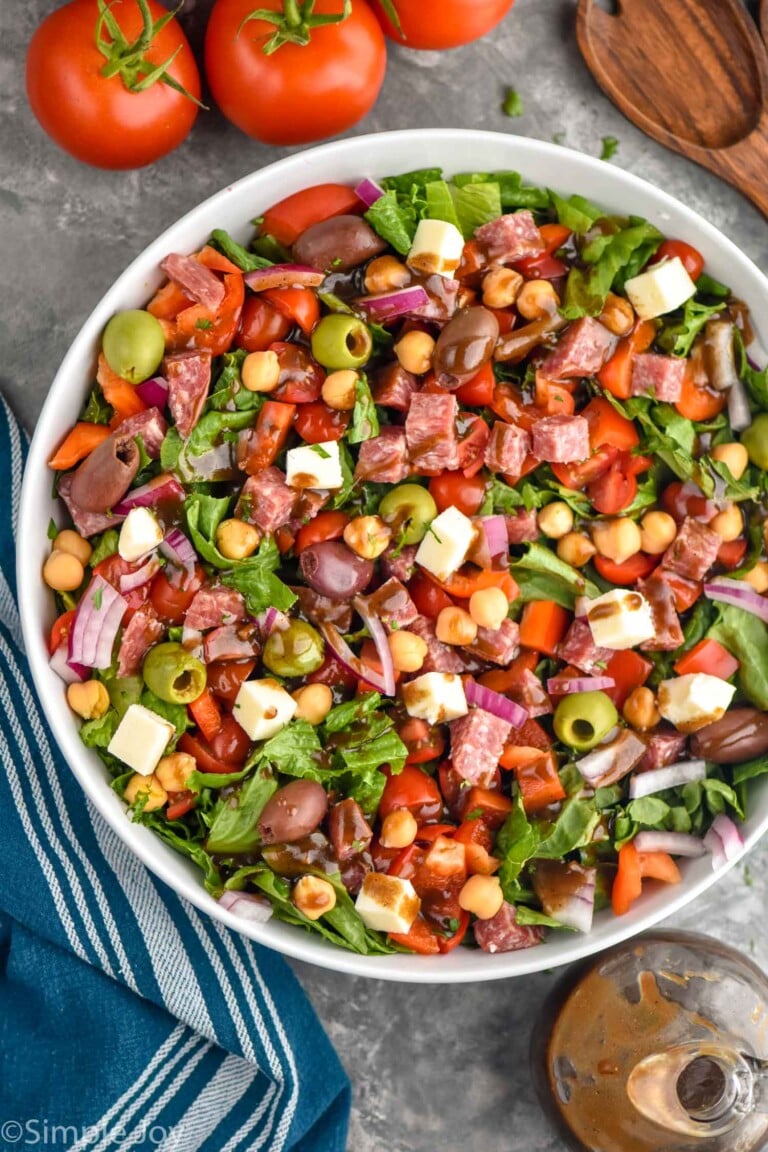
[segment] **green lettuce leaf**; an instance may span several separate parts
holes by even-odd
[[[267,536],[262,541],[257,552],[252,556],[239,562],[221,577],[223,583],[237,590],[244,596],[248,612],[253,615],[257,615],[269,607],[274,607],[282,611],[287,611],[297,599],[296,594],[275,574],[281,563],[280,552],[273,537]]]
[[[622,290],[625,281],[637,273],[656,250],[664,237],[650,222],[632,217],[629,224],[615,232],[595,237],[580,252],[586,268],[574,267],[568,275],[562,314],[571,320],[586,316],[598,316],[602,310],[610,289]]]
[[[365,218],[378,235],[392,246],[399,254],[406,255],[410,250],[418,221],[415,210],[410,203],[399,198],[395,190],[391,189],[376,201],[365,214]]]
[[[745,385],[750,398],[759,409],[764,411],[768,410],[768,366],[761,370],[753,368],[750,364],[741,331],[737,328],[735,332],[735,346],[739,378]]]
[[[219,798],[216,805],[205,848],[210,852],[219,855],[235,855],[251,852],[259,847],[258,821],[267,802],[277,789],[278,783],[267,763],[259,765],[253,773],[234,794]]]
[[[272,266],[272,261],[251,252],[234,240],[225,230],[215,229],[211,234],[210,244],[244,272],[249,272]]]
[[[450,187],[446,182],[441,180],[425,184],[425,194],[427,206],[427,218],[445,221],[459,228],[459,223]]]
[[[503,213],[499,186],[495,183],[470,183],[457,190],[454,197],[454,206],[460,229],[465,239],[470,239],[479,227],[499,217]]]
[[[520,587],[520,599],[524,602],[535,600],[551,600],[570,610],[574,608],[576,597],[584,595],[595,599],[600,593],[599,588],[579,571],[561,560],[545,546],[531,542],[522,558],[511,562],[510,571]]]
[[[356,444],[372,438],[378,435],[380,430],[378,414],[367,379],[364,375],[359,375],[356,384],[356,398],[352,416],[352,420],[346,436],[349,443]]]
[[[706,634],[711,638],[717,640],[734,656],[741,662],[737,678],[740,689],[752,703],[763,710],[768,710],[768,625],[754,615],[734,606],[720,604],[719,617]]]
[[[99,536],[93,543],[93,551],[89,560],[90,567],[94,568],[101,562],[118,551],[119,534],[117,530],[113,529],[108,529]]]
[[[694,297],[687,301],[680,319],[666,322],[660,333],[657,334],[656,341],[664,350],[678,357],[687,357],[696,338],[710,319],[722,312],[722,303],[711,306],[701,303]]]
[[[597,221],[605,216],[605,212],[583,197],[578,195],[573,195],[566,199],[551,190],[549,194],[558,217],[559,223],[579,235],[585,235]]]

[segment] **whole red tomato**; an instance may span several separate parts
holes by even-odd
[[[200,91],[199,73],[190,46],[179,24],[157,0],[112,0],[103,19],[96,0],[73,0],[52,12],[36,29],[27,51],[26,84],[29,105],[45,132],[62,148],[81,161],[100,168],[125,169],[146,166],[175,149],[189,133],[197,114]],[[187,96],[160,78],[143,90],[131,90],[130,85],[173,56],[166,75],[187,92]],[[169,21],[159,29],[154,25],[163,18]]]
[[[480,38],[493,29],[512,8],[514,0],[374,0],[374,7],[386,35],[395,41],[417,49],[443,49],[456,47]],[[394,7],[400,22],[399,31],[386,11]]]
[[[386,63],[385,41],[377,20],[364,0],[316,0],[306,21],[302,22],[298,0],[215,0],[207,29],[205,45],[205,69],[213,97],[224,115],[249,136],[272,145],[297,144],[317,140],[345,131],[367,114],[375,102],[383,81]],[[254,10],[275,12],[275,22],[249,18]],[[314,18],[338,16],[337,22],[312,26]],[[308,43],[296,43],[308,35]]]

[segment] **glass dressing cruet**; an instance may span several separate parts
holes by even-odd
[[[536,1025],[532,1042],[532,1066],[540,1103],[567,1146],[575,1152],[754,1152],[768,1148],[768,980],[757,966],[730,947],[704,936],[668,931],[641,936],[569,970],[553,990]]]

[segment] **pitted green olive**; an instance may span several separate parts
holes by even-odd
[[[289,678],[306,675],[316,670],[324,661],[324,641],[320,634],[309,624],[299,620],[292,620],[287,628],[282,630],[274,629],[265,644],[262,656],[263,664],[276,675]]]

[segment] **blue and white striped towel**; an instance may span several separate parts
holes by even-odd
[[[37,1145],[77,1152],[125,1152],[132,1148],[188,1152],[344,1152],[350,1098],[349,1084],[333,1049],[289,968],[279,957],[203,916],[147,872],[88,802],[56,748],[36,701],[22,648],[15,594],[14,556],[19,487],[26,446],[24,435],[5,403],[0,404],[0,634],[0,1120],[1,1152]]]

